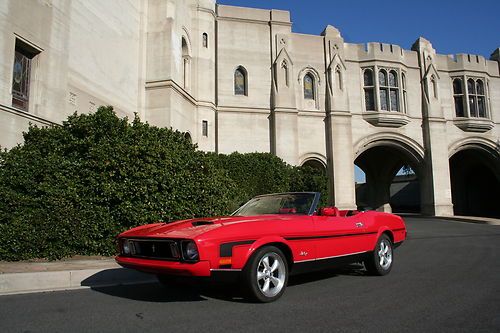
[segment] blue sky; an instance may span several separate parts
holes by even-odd
[[[396,0],[387,0],[369,1],[365,0],[349,1],[321,0],[218,0],[218,4],[224,4],[248,7],[290,10],[293,24],[292,30],[295,32],[319,35],[327,24],[331,24],[339,29],[346,42],[354,43],[381,42],[395,44],[409,50],[414,41],[421,36],[431,41],[438,53],[445,54],[467,53],[481,55],[488,58],[493,51],[500,46],[500,0],[471,0],[467,1],[457,0],[422,0],[416,1]]]

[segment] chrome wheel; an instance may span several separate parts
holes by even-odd
[[[273,297],[279,294],[283,288],[285,284],[286,276],[286,269],[285,264],[281,256],[274,252],[270,252],[263,255],[259,262],[257,266],[257,283],[258,287],[264,296],[269,297]]]
[[[389,268],[391,266],[392,262],[392,247],[389,241],[385,239],[382,239],[380,243],[378,254],[379,263],[380,267],[384,269],[385,270]]]

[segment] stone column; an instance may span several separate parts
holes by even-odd
[[[354,174],[354,163],[352,135],[352,116],[349,108],[347,86],[345,82],[346,67],[344,61],[344,42],[338,30],[330,25],[323,31],[324,41],[326,78],[326,102],[325,109],[326,115],[325,120],[327,162],[328,166],[327,169],[329,180],[330,203],[341,209],[356,209]]]
[[[290,40],[283,27],[276,27],[272,26],[271,33],[279,29],[280,32],[275,34],[271,37],[272,41],[272,52],[274,60],[272,64],[271,111],[270,127],[271,137],[271,152],[288,163],[294,165],[298,164],[298,113],[295,98],[295,81],[293,78],[293,62],[288,52]]]
[[[412,50],[418,52],[421,77],[423,133],[425,152],[425,157],[424,174],[420,181],[422,182],[421,200],[422,210],[422,214],[441,216],[453,215],[453,211],[447,142],[446,137],[446,123],[441,106],[439,93],[439,84],[440,78],[435,61],[436,53],[430,42],[421,37],[412,45]]]

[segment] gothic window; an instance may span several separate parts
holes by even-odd
[[[247,85],[247,73],[245,69],[241,66],[240,66],[235,70],[234,75],[234,91],[235,95],[246,95],[248,94]]]
[[[455,113],[457,117],[465,117],[464,106],[463,101],[464,93],[463,95],[462,80],[459,78],[455,78],[453,81],[453,92],[455,107]]]
[[[208,35],[207,33],[203,33],[202,36],[202,44],[204,48],[208,48]]]
[[[311,73],[307,73],[304,77],[303,82],[304,95],[304,99],[307,99],[314,100],[315,98],[314,83],[315,85],[314,78]]]
[[[381,110],[388,111],[389,109],[389,88],[387,78],[387,72],[384,70],[380,70],[378,74],[379,82],[379,90],[380,106]]]
[[[32,59],[40,52],[20,40],[16,40],[15,52],[13,69],[12,92],[12,106],[27,111],[28,111],[30,92],[30,87],[32,64]]]
[[[470,78],[465,77],[455,78],[453,80],[453,92],[455,107],[455,113],[457,117],[472,117],[487,118],[487,95],[485,87],[484,80],[479,78]],[[466,82],[465,86],[462,82]]]
[[[182,36],[182,58],[183,64],[182,62],[183,68],[182,76],[183,82],[183,88],[188,90],[189,86],[190,68],[190,59],[189,50],[186,39]]]
[[[483,118],[487,118],[486,111],[486,104],[485,91],[483,81],[478,79],[476,82],[476,89],[478,108],[478,116]]]
[[[367,111],[371,111],[376,110],[375,103],[374,91],[375,87],[374,88],[373,70],[371,69],[365,69],[363,73],[364,86],[365,102],[365,107]]]
[[[389,81],[390,103],[390,110],[393,111],[400,111],[399,106],[399,89],[398,84],[397,73],[393,70],[392,69],[389,73]]]
[[[371,68],[365,68],[363,71],[363,82],[365,102],[365,107],[366,111],[401,111],[400,100],[400,83],[397,70],[391,69],[382,69],[378,70]],[[406,106],[406,82],[405,82],[402,90],[404,103],[403,110]],[[377,73],[377,79],[375,82],[375,73]],[[374,98],[378,96],[378,101]]]
[[[403,105],[402,107],[404,112],[406,113],[407,109],[407,97],[406,76],[403,72],[401,75],[402,81],[402,91],[403,101]]]
[[[469,98],[469,109],[471,117],[478,117],[485,118],[487,117],[486,110],[486,99],[484,85],[482,79],[474,79],[470,78],[467,82],[467,87]]]
[[[470,116],[472,117],[476,117],[478,116],[477,103],[477,99],[475,83],[473,79],[468,79],[467,82],[467,87],[469,107]]]

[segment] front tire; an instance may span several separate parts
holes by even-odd
[[[276,300],[281,297],[285,290],[288,280],[288,266],[284,255],[281,250],[273,246],[266,246],[259,249],[254,253],[243,271],[246,285],[249,296],[252,300],[260,302],[271,302]]]
[[[368,258],[364,261],[365,267],[367,271],[370,275],[375,275],[382,276],[387,274],[391,271],[393,263],[394,256],[393,255],[393,245],[390,239],[387,235],[383,234],[378,240],[376,245],[374,251],[368,255]]]

